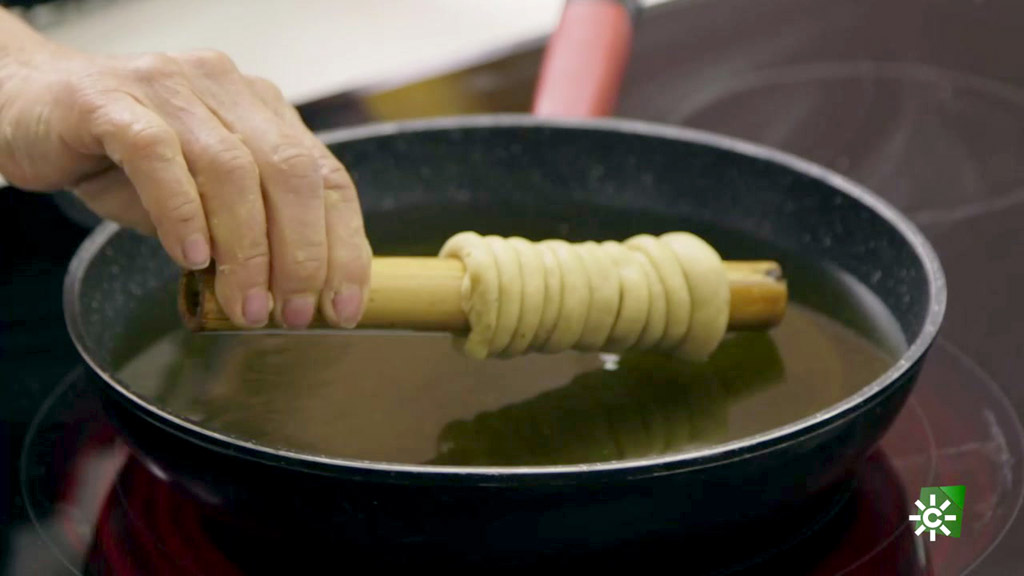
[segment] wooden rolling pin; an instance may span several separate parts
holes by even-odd
[[[368,306],[358,327],[464,332],[470,328],[462,306],[462,286],[466,270],[462,261],[454,258],[376,256],[372,262],[372,276]],[[729,330],[761,330],[777,325],[784,315],[788,297],[787,285],[778,263],[771,261],[725,261],[731,295]],[[233,331],[241,329],[231,322],[218,303],[214,288],[215,273],[213,267],[202,271],[185,273],[180,281],[179,308],[186,325],[193,331]],[[318,314],[311,327],[331,328]]]

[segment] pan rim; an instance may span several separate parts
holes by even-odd
[[[939,332],[947,306],[947,283],[938,254],[917,226],[886,200],[857,183],[821,165],[771,147],[704,130],[622,118],[553,119],[515,113],[442,117],[377,123],[316,133],[328,145],[399,134],[458,129],[533,128],[600,131],[694,143],[763,160],[789,169],[822,182],[867,207],[893,227],[913,250],[925,270],[930,303],[920,331],[900,356],[883,374],[854,394],[825,409],[764,432],[704,448],[659,456],[580,464],[529,466],[467,466],[408,464],[329,457],[274,448],[210,430],[168,412],[139,396],[97,364],[85,345],[78,299],[83,274],[107,241],[122,229],[119,225],[106,221],[95,229],[79,247],[69,265],[64,281],[63,300],[66,325],[76,348],[87,364],[121,399],[131,402],[146,419],[188,440],[219,451],[292,468],[306,468],[314,472],[384,473],[394,481],[406,475],[473,479],[492,483],[504,477],[520,482],[524,477],[556,479],[586,473],[634,473],[664,469],[662,473],[696,469],[740,459],[783,446],[797,439],[815,436],[849,419],[889,392],[923,359]]]

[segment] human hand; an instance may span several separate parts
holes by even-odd
[[[213,51],[182,54],[152,54],[130,57],[85,55],[39,39],[38,43],[0,56],[0,171],[12,184],[30,191],[70,189],[95,213],[145,233],[155,233],[172,259],[183,268],[201,269],[213,258],[217,264],[216,295],[230,318],[240,326],[263,327],[270,313],[283,326],[298,328],[308,326],[317,308],[332,325],[353,327],[361,316],[367,296],[372,253],[365,234],[357,192],[346,169],[307,128],[276,87],[264,79],[244,76],[226,55]]]

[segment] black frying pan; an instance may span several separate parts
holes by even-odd
[[[375,247],[403,243],[415,227],[383,226],[397,214],[449,214],[449,231],[477,228],[479,215],[510,233],[544,215],[561,215],[561,225],[544,234],[599,239],[608,231],[607,214],[617,214],[615,231],[659,233],[667,219],[677,228],[699,231],[728,258],[779,258],[787,272],[788,254],[830,265],[856,279],[891,311],[907,344],[891,367],[871,384],[820,412],[758,435],[677,454],[582,465],[479,467],[390,464],[339,459],[282,450],[208,430],[113,377],[118,364],[163,332],[181,326],[172,302],[179,273],[156,242],[108,223],[97,228],[75,255],[67,275],[64,297],[68,327],[78,349],[103,380],[108,409],[143,462],[194,495],[230,510],[235,518],[272,519],[285,539],[353,557],[371,551],[377,563],[441,557],[449,562],[498,558],[524,560],[596,552],[684,535],[692,549],[671,548],[683,557],[703,550],[700,538],[780,515],[795,516],[834,497],[851,472],[885,432],[904,404],[942,319],[947,292],[939,260],[923,236],[902,214],[868,191],[830,171],[774,150],[704,132],[615,119],[558,119],[519,115],[494,115],[375,125],[321,135],[352,173],[361,194],[371,241]],[[836,286],[802,286],[799,275],[790,274],[791,293],[857,327],[850,305],[857,296]],[[752,244],[731,243],[737,231]],[[139,317],[148,317],[149,327],[140,333]]]

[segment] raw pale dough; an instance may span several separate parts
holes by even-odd
[[[694,360],[704,359],[712,353],[725,335],[729,319],[730,295],[727,277],[719,254],[706,242],[693,234],[685,232],[675,232],[662,235],[661,239],[674,251],[684,272],[692,301],[691,326],[684,338],[678,352],[684,358]]]
[[[480,235],[474,232],[461,232],[448,239],[439,252],[440,257],[453,257],[462,260],[466,267],[467,273],[462,286],[463,307],[472,329],[464,342],[459,342],[467,355],[474,358],[482,359],[488,356],[490,342],[496,326],[499,307],[498,271],[492,251]]]
[[[502,353],[503,356],[515,356],[524,353],[532,341],[541,321],[545,303],[546,289],[544,261],[540,247],[521,237],[510,237],[506,242],[516,250],[522,276],[522,295],[519,320],[512,340]]]
[[[555,256],[561,271],[562,284],[560,312],[557,319],[554,330],[544,346],[545,352],[559,352],[571,348],[579,339],[582,333],[590,305],[590,281],[583,260],[578,251],[566,241],[554,239],[541,242],[542,246],[550,250]]]
[[[610,259],[617,272],[621,289],[621,299],[617,318],[604,347],[606,351],[619,352],[627,350],[639,340],[647,322],[650,305],[650,290],[648,286],[648,277],[641,264],[641,257],[635,253],[622,247],[618,242],[606,241],[600,245]]]
[[[704,360],[719,346],[728,326],[730,302],[729,283],[721,257],[705,240],[687,232],[671,232],[657,237],[643,233],[619,243],[615,241],[571,243],[556,238],[535,243],[519,237],[507,238],[464,232],[453,236],[442,248],[440,256],[462,259],[468,271],[463,286],[463,305],[471,328],[469,336],[457,342],[470,357],[515,356],[531,351],[552,353],[570,350],[622,352],[628,349],[655,349],[671,351],[689,360]]]
[[[489,347],[489,353],[496,354],[502,352],[511,342],[517,327],[520,315],[522,302],[522,287],[523,283],[519,257],[514,247],[507,243],[505,239],[497,236],[490,235],[485,238],[494,255],[499,278],[499,304],[496,324]]]
[[[538,244],[537,247],[540,251],[544,265],[545,283],[544,306],[539,324],[531,343],[531,348],[541,349],[550,337],[561,313],[561,304],[563,287],[561,269],[557,258],[548,247]]]
[[[585,242],[576,246],[578,252],[582,257],[589,278],[590,304],[582,332],[574,348],[581,350],[599,350],[603,348],[616,320],[620,306],[620,280],[617,271],[604,251],[594,242]]]
[[[641,334],[634,346],[639,349],[649,349],[655,347],[664,334],[668,319],[665,289],[655,269],[648,259],[640,254],[626,250],[634,255],[640,263],[645,275],[649,292],[649,308],[647,314],[647,321]]]
[[[664,332],[657,347],[664,350],[672,350],[678,347],[686,333],[690,323],[691,305],[689,291],[681,268],[672,250],[652,235],[642,234],[627,239],[623,244],[628,248],[642,253],[654,268],[663,285],[666,302],[666,322]]]

